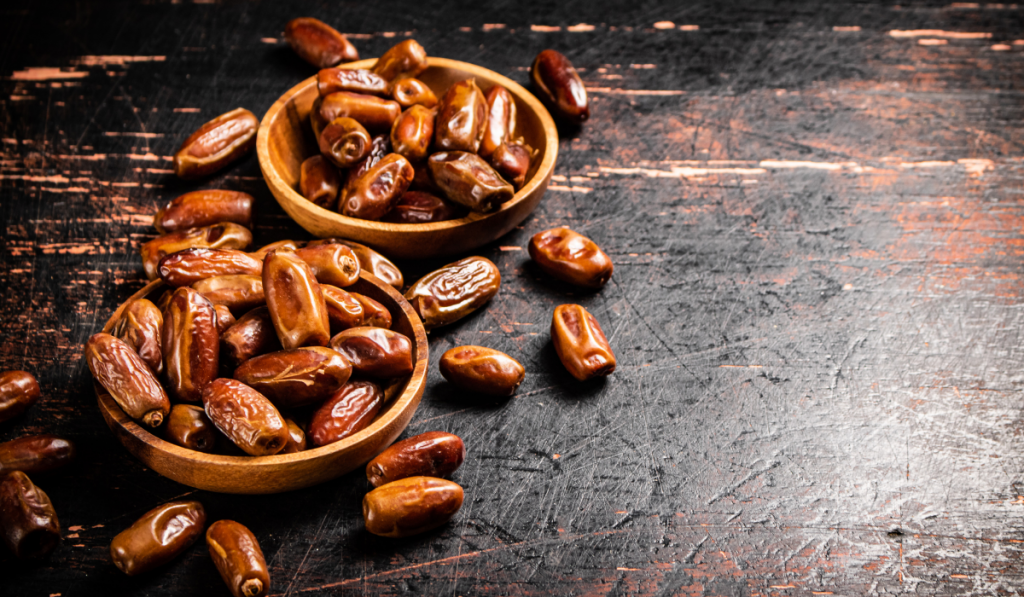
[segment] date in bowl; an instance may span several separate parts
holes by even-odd
[[[555,166],[558,148],[558,133],[550,114],[537,98],[517,83],[493,71],[467,63],[443,58],[429,57],[429,68],[418,76],[440,98],[452,83],[474,77],[485,94],[495,83],[504,86],[513,96],[518,113],[518,129],[528,144],[537,150],[523,187],[496,211],[488,214],[472,213],[464,218],[432,223],[402,224],[356,219],[317,206],[298,193],[301,163],[318,152],[309,123],[309,114],[318,95],[316,76],[312,77],[295,86],[277,100],[263,118],[257,134],[257,153],[263,175],[272,193],[288,215],[309,232],[320,238],[337,237],[364,243],[391,257],[416,259],[463,254],[499,238],[523,221],[537,206],[545,193]],[[370,59],[345,64],[344,68],[371,69],[377,59]]]
[[[368,273],[362,272],[358,281],[346,289],[367,296],[383,304],[392,314],[392,329],[405,335],[412,341],[414,372],[404,381],[388,388],[385,404],[376,418],[367,428],[337,442],[295,453],[266,456],[237,456],[210,454],[190,450],[164,440],[133,421],[99,385],[95,384],[100,409],[105,422],[122,445],[145,465],[167,478],[198,489],[230,494],[271,494],[307,487],[327,481],[360,467],[393,443],[407,426],[418,406],[424,391],[429,360],[426,333],[421,320],[406,300],[394,288]],[[156,300],[167,287],[161,280],[154,280],[134,295],[111,316],[103,330],[108,333],[129,301],[141,298]]]

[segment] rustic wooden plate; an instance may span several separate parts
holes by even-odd
[[[395,224],[351,218],[320,207],[302,197],[297,191],[301,162],[317,152],[308,117],[318,93],[315,76],[295,86],[277,100],[263,118],[257,135],[257,153],[264,177],[271,191],[285,211],[306,230],[321,238],[338,237],[357,241],[369,245],[390,257],[413,259],[462,254],[499,238],[524,220],[538,205],[546,190],[556,162],[558,147],[558,133],[550,114],[537,98],[517,83],[490,70],[460,61],[430,57],[428,69],[419,76],[440,98],[452,83],[473,77],[485,93],[496,83],[506,87],[515,99],[520,132],[528,144],[538,151],[523,188],[497,211],[490,214],[472,214],[466,218],[426,224]],[[345,68],[371,68],[376,60],[370,59],[346,64]]]
[[[161,439],[131,420],[102,388],[96,383],[99,406],[105,421],[119,441],[144,464],[163,476],[192,487],[221,493],[254,494],[276,493],[311,486],[337,477],[361,466],[395,441],[409,423],[421,399],[425,386],[428,362],[428,347],[426,333],[418,316],[399,292],[370,274],[363,272],[359,281],[348,289],[373,298],[388,307],[393,317],[392,329],[407,335],[413,342],[414,371],[407,381],[395,388],[394,395],[371,425],[353,436],[329,445],[293,454],[257,457],[214,455],[189,450]],[[150,297],[154,300],[166,286],[160,279],[150,283],[128,300]],[[108,332],[123,309],[122,304],[106,324],[103,331]]]

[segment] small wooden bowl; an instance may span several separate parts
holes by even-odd
[[[223,493],[246,494],[269,494],[307,487],[335,478],[364,464],[393,443],[406,427],[415,412],[424,391],[428,364],[428,347],[426,333],[420,319],[399,292],[370,274],[363,272],[359,281],[348,289],[375,299],[389,308],[393,316],[393,329],[406,335],[413,341],[414,371],[369,427],[347,438],[329,445],[292,454],[256,457],[207,454],[187,449],[161,439],[133,421],[100,386],[96,384],[99,406],[105,421],[119,441],[144,464],[163,476],[194,488]],[[157,295],[165,286],[161,279],[150,283],[128,300]],[[103,331],[108,333],[123,309],[122,304],[105,325]]]
[[[490,70],[464,62],[430,56],[428,69],[419,76],[440,98],[452,83],[474,77],[485,94],[495,83],[504,86],[514,98],[517,106],[519,132],[530,146],[537,150],[525,185],[497,211],[489,214],[472,214],[465,218],[425,224],[396,224],[351,218],[320,207],[302,197],[297,190],[302,161],[318,152],[312,133],[308,117],[318,93],[316,77],[312,77],[295,86],[277,100],[263,118],[257,136],[257,153],[264,177],[271,191],[285,211],[300,225],[314,235],[322,238],[339,237],[367,244],[391,257],[416,259],[465,253],[501,237],[525,219],[538,205],[546,190],[556,162],[558,147],[558,133],[550,114],[538,99],[517,83]],[[344,68],[371,68],[376,60],[370,59],[346,64]]]

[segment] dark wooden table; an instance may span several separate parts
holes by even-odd
[[[1024,237],[1023,8],[1010,4],[755,2],[548,3],[531,9],[518,2],[237,2],[158,0],[147,2],[6,2],[0,15],[0,369],[25,368],[38,375],[45,397],[27,415],[0,428],[0,440],[49,431],[75,440],[81,456],[71,470],[36,480],[57,505],[64,543],[43,563],[25,564],[0,555],[0,594],[14,596],[227,595],[202,542],[159,572],[129,580],[108,561],[109,540],[149,508],[184,495],[203,501],[212,519],[234,518],[254,529],[268,558],[275,595],[742,595],[1009,594],[1024,590],[1024,504],[1021,341]],[[579,131],[564,131],[555,178],[542,205],[522,227],[480,252],[503,270],[503,290],[485,311],[432,335],[430,386],[406,434],[445,429],[465,438],[470,456],[456,476],[468,498],[454,523],[406,541],[382,539],[364,532],[359,504],[368,484],[358,471],[310,490],[249,498],[193,491],[145,469],[116,442],[99,415],[80,347],[120,303],[144,283],[137,248],[154,235],[150,219],[159,204],[197,186],[242,189],[257,197],[256,240],[307,238],[273,201],[254,157],[198,186],[175,180],[169,158],[187,133],[214,116],[241,105],[261,115],[283,91],[313,73],[280,39],[284,22],[300,14],[320,17],[352,36],[363,56],[374,56],[412,35],[433,54],[475,62],[525,83],[531,58],[549,46],[564,52],[579,68],[592,96],[592,119]],[[599,294],[578,294],[551,283],[530,264],[524,247],[532,234],[563,223],[596,240],[615,260],[615,276]],[[619,357],[618,371],[604,384],[579,385],[559,365],[547,335],[551,312],[564,302],[581,302],[601,321]],[[435,369],[443,350],[462,343],[486,344],[521,359],[529,374],[515,399],[483,404],[448,387]],[[438,264],[406,263],[407,280]]]

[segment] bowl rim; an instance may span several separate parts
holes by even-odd
[[[295,205],[311,214],[339,225],[362,228],[383,233],[431,232],[452,230],[470,223],[489,218],[508,210],[531,196],[546,180],[545,172],[552,171],[557,159],[559,140],[555,123],[547,109],[533,94],[516,82],[496,72],[474,64],[447,58],[428,56],[428,67],[451,68],[468,72],[471,76],[491,79],[503,86],[518,100],[526,104],[538,116],[544,136],[544,156],[530,180],[497,210],[484,214],[471,212],[464,218],[427,223],[393,223],[353,218],[321,207],[307,200],[286,182],[270,161],[269,134],[272,123],[292,98],[317,83],[318,75],[307,78],[290,89],[276,100],[261,120],[257,135],[257,151],[259,164],[265,181],[268,185],[282,192]],[[338,65],[347,69],[369,69],[377,62],[376,57]],[[281,199],[274,195],[280,204]]]
[[[385,413],[374,420],[369,426],[353,435],[327,445],[289,454],[277,454],[266,456],[239,456],[205,453],[182,447],[168,441],[144,428],[128,416],[95,380],[93,384],[100,407],[109,415],[111,421],[153,450],[178,458],[210,465],[231,466],[244,466],[256,471],[263,468],[275,469],[285,465],[320,459],[337,452],[349,451],[372,439],[379,433],[385,430],[408,409],[417,409],[425,388],[429,362],[428,345],[425,329],[420,318],[400,292],[367,271],[360,271],[360,278],[384,291],[399,307],[408,318],[413,329],[416,354],[413,371],[402,393],[391,400]],[[164,287],[172,288],[160,278],[150,282],[123,302],[114,312],[102,328],[102,332],[108,333],[129,303],[134,300],[147,297]]]

